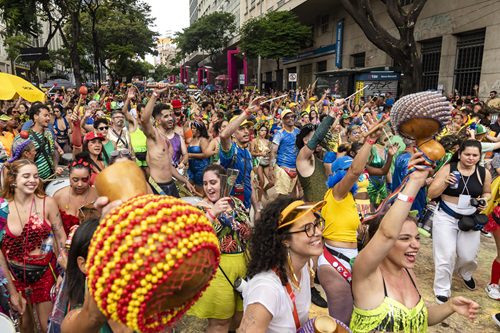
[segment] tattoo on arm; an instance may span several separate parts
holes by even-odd
[[[255,325],[256,321],[254,314],[252,312],[248,312],[246,313],[245,313],[241,322],[240,326],[237,331],[239,333],[243,333],[250,332],[250,328]]]

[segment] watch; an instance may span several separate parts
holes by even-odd
[[[405,202],[413,203],[415,199],[416,198],[412,197],[406,195],[402,193],[398,193],[397,199]]]

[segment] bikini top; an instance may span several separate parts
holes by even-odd
[[[64,130],[60,130],[58,127],[58,120],[56,119],[54,120],[54,124],[53,126],[56,137],[60,139],[66,139],[68,138],[68,134],[69,126],[68,122],[65,117],[62,117],[63,120],[65,125],[65,129]]]
[[[420,298],[418,303],[414,307],[409,309],[403,304],[393,299],[388,296],[385,282],[382,276],[384,291],[384,299],[382,303],[374,309],[368,310],[364,310],[354,306],[350,326],[353,333],[366,333],[374,331],[387,332],[416,333],[423,333],[427,332],[428,322],[428,312],[424,302],[420,294],[410,273],[405,269],[408,274],[413,285],[419,294]]]

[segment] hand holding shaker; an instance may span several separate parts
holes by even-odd
[[[457,171],[453,171],[452,173],[454,176],[456,180],[457,181],[453,184],[451,184],[449,185],[450,189],[457,189],[459,185],[460,176],[461,176],[460,172],[456,170]]]

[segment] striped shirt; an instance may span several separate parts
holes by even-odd
[[[49,130],[45,130],[43,135],[39,133],[35,132],[31,130],[29,133],[30,139],[34,144],[37,152],[35,160],[40,178],[46,179],[54,173],[53,158],[55,149],[53,136]],[[40,150],[44,148],[47,153],[49,160],[46,158],[44,153]],[[45,147],[41,148],[39,142]],[[36,136],[36,138],[33,137]]]

